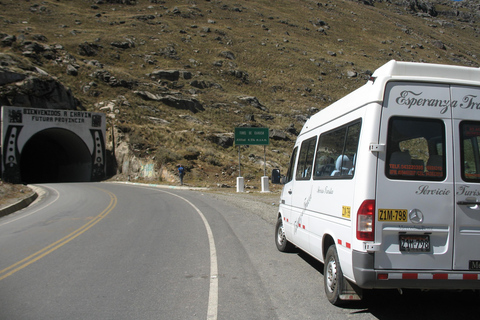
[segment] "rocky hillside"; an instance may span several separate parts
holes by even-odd
[[[480,50],[479,34],[480,2],[476,0],[451,1],[393,0],[326,0],[322,1],[298,0],[68,0],[36,1],[0,0],[0,103],[4,105],[101,111],[108,114],[108,138],[113,156],[110,173],[120,178],[162,180],[171,181],[177,163],[182,163],[187,169],[186,183],[196,185],[234,184],[238,171],[238,149],[233,146],[234,127],[247,126],[271,128],[270,145],[266,148],[267,170],[278,167],[284,172],[294,140],[307,117],[363,84],[371,72],[391,59],[478,67]],[[242,174],[247,180],[258,181],[263,174],[263,147],[241,147]]]

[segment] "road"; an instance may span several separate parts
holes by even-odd
[[[243,319],[403,319],[411,317],[430,319],[476,318],[480,307],[478,294],[470,292],[407,292],[402,296],[396,291],[375,291],[368,301],[356,302],[346,308],[338,308],[329,304],[323,292],[323,265],[303,253],[285,254],[277,251],[274,242],[274,226],[254,212],[247,211],[226,197],[203,191],[192,191],[108,183],[85,183],[81,184],[50,184],[41,186],[47,193],[28,208],[0,219],[0,319]]]

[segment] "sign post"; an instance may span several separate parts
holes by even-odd
[[[244,186],[244,181],[241,175],[240,146],[243,145],[264,145],[264,175],[261,179],[262,188],[262,192],[269,192],[268,183],[268,176],[266,176],[266,148],[265,146],[269,144],[269,128],[250,128],[235,128],[235,145],[238,145],[239,149],[239,176],[237,179],[237,192],[243,192]]]

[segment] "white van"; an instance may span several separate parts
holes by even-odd
[[[288,252],[296,246],[324,263],[324,280],[326,296],[333,305],[340,305],[342,301],[361,298],[361,289],[384,288],[455,289],[480,289],[480,69],[456,66],[390,61],[376,71],[365,85],[314,115],[305,124],[295,144],[281,197],[275,234],[277,249]]]

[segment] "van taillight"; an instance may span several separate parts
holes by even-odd
[[[374,241],[374,235],[375,213],[375,200],[365,200],[361,205],[358,211],[357,216],[357,239],[365,241]]]

